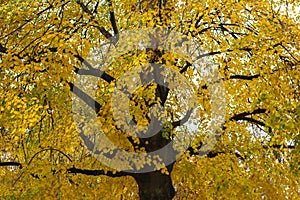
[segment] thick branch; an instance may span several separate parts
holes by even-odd
[[[187,71],[187,69],[191,66],[193,65],[189,62],[186,63],[186,64],[180,71],[181,74]]]
[[[0,162],[0,166],[16,166],[22,168],[22,164],[18,162]]]
[[[160,103],[163,107],[167,99],[167,97],[169,93],[168,83],[166,82],[165,82],[164,78],[161,73],[162,73],[163,69],[164,68],[159,65],[154,64],[153,67],[154,68],[153,71],[154,79],[156,83],[165,83],[165,85],[157,84],[156,91],[156,97],[159,97],[161,101],[160,102]],[[151,60],[150,61],[151,63],[155,63],[156,62],[158,58],[162,56],[162,52],[158,51],[154,51],[154,54]]]
[[[3,53],[7,54],[7,50],[9,50],[1,44],[0,45],[0,52]]]
[[[91,64],[78,54],[74,55],[74,57],[75,57],[81,62],[86,65],[89,69],[90,70],[76,68],[76,66],[74,71],[76,74],[83,75],[92,75],[96,77],[100,77],[101,78],[107,82],[110,83],[115,80],[115,78],[108,74],[104,71],[99,70],[94,68]],[[53,47],[55,48],[49,48],[50,52],[54,52],[53,53],[57,52],[57,48]]]
[[[94,69],[88,69],[90,70],[76,68],[74,71],[76,74],[81,75],[90,75],[101,78],[107,82],[110,83],[115,80],[114,78],[105,72],[100,70],[99,70],[92,68]]]
[[[242,120],[254,123],[262,126],[266,126],[266,124],[265,123],[255,119],[247,117],[243,117],[240,119],[238,120]]]
[[[182,125],[187,122],[190,117],[191,113],[192,113],[193,109],[190,109],[182,119],[174,122],[172,123],[173,127],[174,128],[175,128]]]
[[[251,112],[243,112],[239,114],[237,114],[230,118],[230,120],[240,120],[245,117],[249,115],[257,114],[261,114],[266,113],[267,110],[265,109],[258,108],[260,109],[257,109]]]
[[[110,21],[112,25],[115,36],[116,35],[119,33],[117,26],[115,17],[114,12],[110,12]]]
[[[250,76],[242,75],[232,75],[228,78],[233,79],[237,79],[248,80],[252,80],[259,77],[260,75],[261,74],[258,74]]]
[[[69,86],[70,86],[70,90],[86,103],[87,105],[95,111],[95,113],[98,113],[100,110],[102,106],[94,99],[77,87],[77,86],[70,82],[68,82]]]
[[[79,75],[90,75],[101,78],[107,82],[110,83],[116,79],[104,71],[103,71],[96,69],[88,62],[82,57],[78,54],[74,54],[72,55],[84,64],[90,69],[88,70],[84,69],[80,69],[76,67],[73,68],[75,68],[74,72]],[[7,54],[7,51],[8,49],[0,44],[0,52]],[[58,50],[58,48],[56,47],[51,47],[46,50],[48,50],[52,53],[56,53]],[[40,62],[40,60],[32,59],[28,60],[36,63]],[[42,51],[38,53],[40,54],[38,55],[45,54],[43,53],[47,54],[47,51]],[[18,55],[14,55],[12,56],[16,56],[20,59],[24,59],[23,58]],[[39,72],[43,72],[46,70],[43,70]],[[64,50],[63,53],[66,53]],[[26,54],[24,57],[27,56]]]
[[[81,169],[73,167],[66,170],[70,173],[77,174],[81,174],[94,176],[105,175],[111,177],[118,177],[130,175],[129,173],[125,172],[115,172],[100,170],[95,170]]]
[[[107,172],[103,170],[93,170],[81,169],[73,167],[66,170],[70,173],[77,174],[91,175],[94,176],[105,175],[111,177],[119,177],[123,176],[130,175],[129,173],[125,172],[115,172],[107,171]],[[16,166],[22,168],[22,164],[18,162],[0,162],[0,166]],[[37,175],[31,174],[34,178],[39,178]]]
[[[238,114],[237,114],[230,118],[230,120],[239,121],[237,120],[242,120],[254,123],[262,126],[266,126],[266,124],[265,123],[247,116],[255,114],[261,114],[266,113],[267,110],[265,109],[258,108],[260,109],[257,109],[251,112],[245,112]]]
[[[116,36],[119,32],[119,31],[117,27],[115,16],[112,6],[112,4],[111,0],[108,1],[109,5],[110,9],[111,9],[110,14],[110,21],[113,28],[114,33]]]

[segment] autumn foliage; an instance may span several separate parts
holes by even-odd
[[[299,0],[209,0],[205,1],[189,0],[184,1],[166,0],[107,0],[103,1],[91,0],[1,0],[0,5],[0,199],[158,199],[300,199],[300,120],[299,85],[300,47]],[[185,153],[168,166],[153,164],[158,169],[145,174],[119,171],[106,166],[93,155],[80,135],[81,131],[74,122],[73,100],[80,95],[82,102],[93,108],[104,133],[114,144],[129,152],[150,152],[160,148],[174,139],[180,130],[180,121],[190,117],[188,110],[180,110],[180,100],[166,88],[154,83],[143,85],[134,92],[130,101],[130,114],[138,125],[148,126],[150,107],[156,104],[166,108],[166,124],[156,136],[148,140],[125,134],[113,119],[111,99],[116,84],[127,72],[149,62],[159,64],[165,64],[188,81],[195,92],[197,104],[202,108],[197,113],[203,123],[198,128],[197,135]],[[146,28],[170,29],[193,39],[206,51],[200,56],[214,61],[226,94],[226,116],[219,132],[217,144],[207,155],[201,156],[199,152],[211,117],[211,97],[209,91],[210,85],[202,79],[192,63],[173,53],[156,49],[137,49],[121,56],[112,62],[104,72],[94,66],[88,66],[86,62],[92,49],[103,47],[103,55],[107,52],[103,46],[118,45],[118,34],[128,30]],[[92,106],[88,103],[90,94],[76,84],[79,77],[94,77],[98,80]],[[137,167],[142,168],[147,165],[146,161]]]

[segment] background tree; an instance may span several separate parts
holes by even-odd
[[[299,6],[299,1],[273,1],[229,0],[200,2],[196,1],[164,1],[160,0],[142,1],[49,0],[45,1],[19,0],[1,1],[0,27],[0,93],[1,97],[0,108],[1,117],[0,122],[0,167],[1,198],[24,199],[36,198],[81,199],[185,199],[272,199],[299,199],[299,76]],[[197,155],[205,130],[200,127],[198,136],[186,153],[175,162],[159,170],[141,174],[132,174],[107,168],[91,155],[78,135],[81,131],[76,129],[72,112],[72,96],[77,94],[88,104],[90,96],[73,82],[75,76],[98,76],[97,95],[94,109],[105,133],[117,145],[129,151],[152,151],[160,148],[170,141],[178,131],[178,121],[190,117],[187,111],[172,111],[170,107],[175,108],[179,106],[177,101],[167,88],[154,84],[147,84],[137,90],[131,100],[131,114],[137,123],[149,125],[149,107],[154,104],[165,106],[168,112],[167,118],[170,123],[161,132],[147,141],[126,135],[117,126],[112,117],[110,99],[115,82],[127,71],[149,62],[167,65],[187,78],[195,88],[198,103],[203,106],[199,115],[205,123],[210,117],[210,97],[207,84],[201,80],[193,81],[199,77],[192,64],[169,52],[165,52],[158,49],[138,50],[121,56],[102,74],[95,67],[81,68],[92,47],[98,47],[106,43],[117,44],[118,38],[113,36],[127,29],[135,29],[144,27],[168,28],[194,38],[207,51],[202,57],[212,57],[218,64],[218,69],[226,90],[226,119],[217,144],[211,153],[203,157]]]

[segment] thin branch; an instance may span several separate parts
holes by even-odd
[[[99,5],[99,1],[97,1],[93,11],[93,13],[97,13],[97,10]]]
[[[199,24],[200,22],[204,16],[204,12],[205,13],[204,11],[202,15],[199,14],[201,13],[198,13],[196,18],[197,20],[195,22],[195,27],[198,28],[201,26]],[[207,9],[208,8],[204,9],[207,10]],[[200,16],[199,17],[199,15],[200,15]]]
[[[93,14],[84,3],[79,0],[75,2],[78,4],[79,4],[83,11],[87,13],[92,16]]]
[[[226,152],[209,152],[207,155],[208,158],[213,158],[221,154],[226,154]],[[238,158],[242,160],[245,160],[245,158],[238,153],[236,152],[233,154]]]
[[[27,24],[36,18],[34,17],[28,20],[25,20],[25,22],[14,30],[12,31],[0,38],[1,39],[8,37],[10,35],[11,35],[16,32],[22,28]],[[53,5],[51,5],[49,6],[43,10],[36,14],[36,16],[38,16],[52,8],[53,8]]]
[[[199,152],[200,149],[202,145],[202,143],[195,149],[191,147],[190,146],[187,150],[189,151],[189,155],[192,156],[196,156],[201,154],[201,152]],[[213,158],[221,154],[226,154],[227,152],[222,151],[220,152],[213,152],[211,151],[209,152],[205,155],[209,158]],[[231,154],[233,154],[238,158],[242,160],[245,160],[245,158],[237,152],[228,152]]]
[[[266,148],[271,148],[282,149],[280,148],[287,149],[295,149],[295,146],[293,145],[286,145],[282,144],[284,145],[269,145],[271,146],[265,145],[264,148],[268,149]]]
[[[37,155],[43,152],[51,150],[52,151],[56,151],[60,153],[66,157],[71,163],[72,161],[72,159],[66,154],[60,150],[52,148],[46,148],[48,149],[44,149],[38,152],[37,152],[33,155],[28,163],[28,166],[30,164]]]
[[[199,55],[197,58],[198,59],[209,56],[220,54],[234,51],[231,49],[229,49],[225,51],[215,51]],[[238,50],[250,52],[252,49],[253,48],[246,47],[242,48],[238,49]]]
[[[290,56],[297,62],[298,62],[300,61],[296,58],[295,57],[291,52],[290,54],[290,52],[281,42],[280,45],[285,51],[287,51]]]
[[[229,30],[225,27],[221,25],[218,27],[224,32],[228,32],[234,39],[238,39],[239,38],[235,35],[237,34]]]
[[[91,20],[94,20],[94,21],[98,26],[94,26],[105,36],[106,39],[111,39],[112,35],[102,26],[101,25],[100,27],[98,21],[97,21],[93,19],[95,19],[95,17],[92,12],[85,4],[84,6],[84,3],[79,0],[77,1],[77,5],[78,3],[84,12],[85,12],[91,16]]]

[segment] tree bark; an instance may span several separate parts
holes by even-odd
[[[170,174],[169,172],[169,175],[163,174],[159,171],[155,171],[153,172],[137,174],[134,177],[139,187],[139,192],[140,200],[172,200],[172,199],[175,195],[175,190],[173,186]]]

